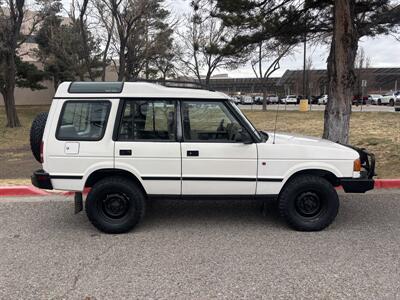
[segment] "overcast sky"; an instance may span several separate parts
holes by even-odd
[[[367,38],[360,41],[359,46],[363,48],[367,57],[369,57],[371,62],[371,67],[400,67],[400,42],[390,36],[383,36],[373,39]],[[299,46],[293,55],[283,59],[281,63],[281,69],[275,72],[272,76],[279,76],[283,74],[286,69],[302,69],[303,65],[303,47]],[[311,55],[314,69],[326,69],[326,60],[328,53],[328,46],[318,45],[308,47],[307,52],[308,52],[307,56]],[[189,6],[190,0],[166,0],[167,5],[173,13],[178,16],[189,10]],[[217,70],[214,74],[228,73],[230,77],[254,77],[254,74],[250,66],[243,66],[236,70]],[[68,7],[70,0],[63,0],[64,4]]]

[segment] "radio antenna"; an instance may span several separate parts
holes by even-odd
[[[273,144],[275,144],[276,131],[277,125],[277,123],[279,110],[280,101],[278,96],[278,105],[276,111],[275,121],[273,135]]]

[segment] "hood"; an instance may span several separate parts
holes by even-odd
[[[296,134],[280,133],[275,133],[275,144],[283,144],[302,145],[307,146],[324,147],[335,148],[343,150],[349,148],[345,146],[325,139],[308,136]],[[269,137],[269,141],[274,142],[274,136],[273,132],[266,132]]]

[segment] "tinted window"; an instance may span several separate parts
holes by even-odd
[[[72,101],[64,103],[56,135],[59,140],[99,140],[103,137],[111,104],[107,101]]]
[[[185,101],[182,108],[183,116],[183,130],[185,141],[206,141],[229,142],[235,142],[242,128],[235,118],[222,102],[211,102],[189,101]]]
[[[176,116],[175,101],[165,100],[150,100],[148,101],[126,101],[125,104],[119,130],[119,140],[125,141],[136,140],[160,140],[171,141],[176,139]]]

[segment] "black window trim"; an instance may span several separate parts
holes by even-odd
[[[115,121],[113,135],[113,142],[133,142],[137,143],[142,142],[146,143],[149,142],[172,143],[181,141],[178,135],[179,131],[177,122],[178,118],[179,100],[175,98],[138,98],[121,98],[118,108],[117,115]],[[160,139],[143,139],[137,140],[133,139],[129,140],[119,140],[119,132],[122,121],[122,117],[125,107],[126,103],[130,101],[170,101],[174,102],[175,110],[175,139],[164,140]]]
[[[63,106],[60,113],[57,125],[55,136],[58,141],[73,141],[82,142],[80,141],[96,142],[101,141],[104,137],[107,127],[110,114],[112,106],[112,102],[108,100],[96,100],[90,99],[92,100],[68,100],[63,103]],[[64,112],[68,103],[108,103],[108,106],[107,113],[104,120],[104,127],[99,138],[84,138],[76,139],[60,138],[59,136],[59,132],[61,125]]]
[[[184,102],[219,102],[223,104],[242,128],[246,130],[246,131],[250,136],[254,142],[260,142],[249,127],[242,119],[235,110],[231,108],[229,103],[230,99],[196,99],[193,101],[189,98],[184,98],[179,101]],[[202,140],[185,140],[184,133],[183,119],[181,116],[181,121],[182,133],[181,142],[192,143],[211,143],[222,144],[220,143],[227,144],[243,144],[239,141],[234,141]],[[181,105],[180,115],[183,116],[183,105]]]
[[[119,103],[114,125],[113,137],[112,138],[114,142],[118,141],[118,136],[121,119],[125,101],[129,100],[138,101],[165,100],[172,100],[176,101],[176,123],[177,121],[176,127],[177,131],[176,138],[176,142],[184,142],[183,131],[182,104],[183,101],[195,101],[218,102],[222,102],[227,108],[235,118],[241,126],[245,129],[252,139],[254,143],[259,143],[263,141],[257,137],[249,126],[241,117],[230,105],[232,105],[230,99],[222,98],[187,98],[167,97],[163,98],[157,97],[118,97]],[[223,141],[219,142],[210,140],[211,141],[187,141],[185,142],[207,143],[241,143],[239,142],[229,142]],[[171,140],[134,140],[133,142],[175,142]]]

